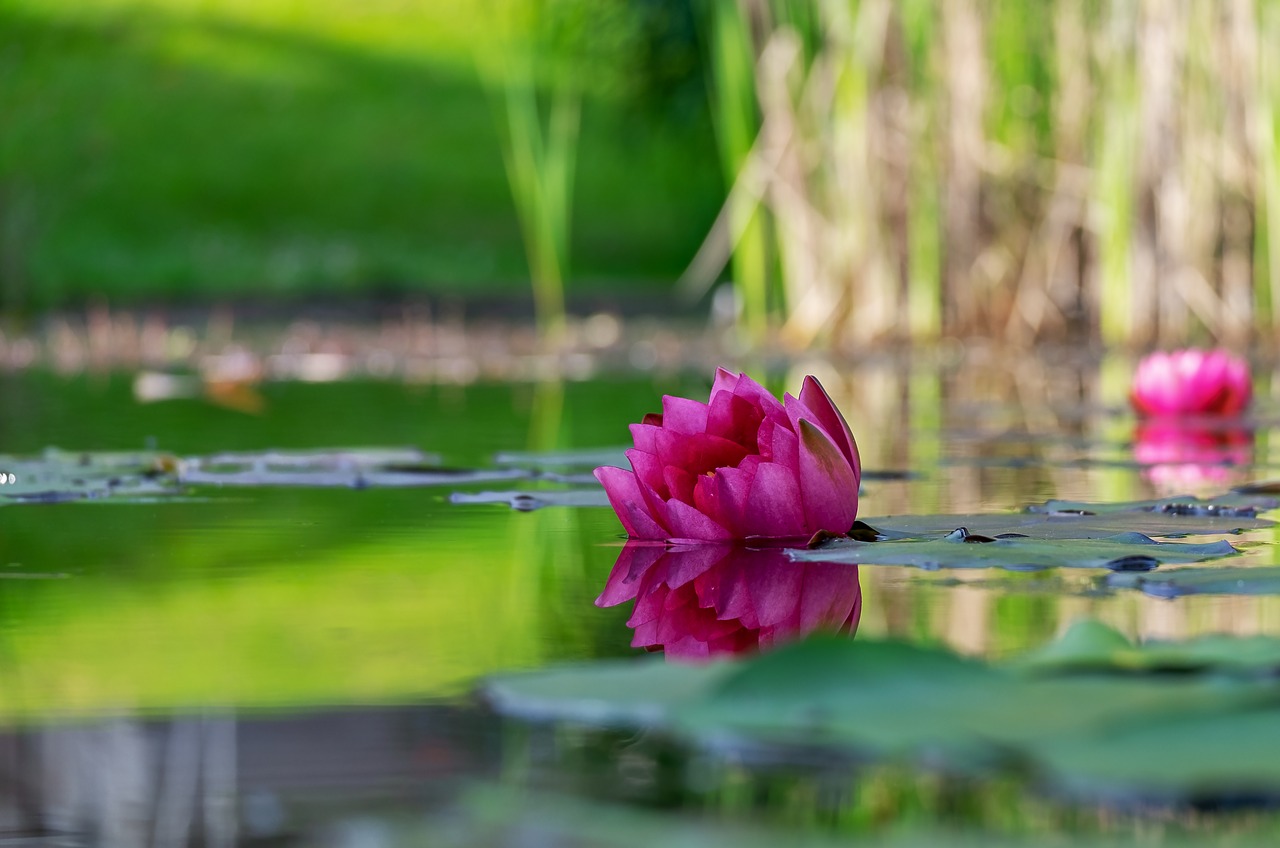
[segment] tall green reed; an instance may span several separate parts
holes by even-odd
[[[753,158],[760,123],[756,94],[756,48],[751,30],[750,14],[759,8],[757,3],[712,2],[701,9],[708,55],[709,98],[717,142],[729,194],[701,263],[696,261],[686,276],[686,285],[701,289],[711,282],[729,258],[740,311],[740,321],[750,338],[761,340],[769,322],[769,294],[772,265],[765,210],[761,203],[758,168]]]
[[[539,103],[538,87],[528,64],[522,70],[508,71],[503,83],[503,156],[527,254],[538,329],[545,340],[554,341],[562,336],[565,324],[565,281],[568,274],[573,190],[580,116],[580,94],[570,83],[559,82],[552,88],[546,121]]]
[[[1209,339],[1242,346],[1264,326],[1280,325],[1280,273],[1277,269],[1280,182],[1274,106],[1280,90],[1272,47],[1280,33],[1276,0],[1166,4],[1128,0],[1029,4],[1021,0],[907,0],[797,0],[790,2],[711,3],[710,76],[725,165],[734,178],[725,214],[746,323],[758,338],[769,324],[794,345],[853,343],[867,339],[986,335],[1022,342],[1084,335],[1115,344],[1168,344]]]
[[[574,181],[578,149],[582,95],[581,70],[557,28],[580,11],[561,0],[517,5],[496,0],[489,6],[496,26],[503,32],[500,50],[477,57],[481,78],[489,87],[494,101],[503,159],[527,258],[538,329],[544,341],[553,342],[562,337],[566,320],[565,285],[569,272]]]

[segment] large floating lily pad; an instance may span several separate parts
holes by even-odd
[[[100,500],[123,501],[144,501],[173,497],[182,493],[174,474],[176,462],[172,456],[154,452],[68,452],[51,449],[36,457],[0,456],[0,474],[4,475],[0,488],[0,504],[44,504]]]
[[[865,542],[837,539],[810,550],[790,550],[787,554],[796,561],[880,565],[912,566],[928,570],[948,568],[1002,568],[1010,570],[1027,571],[1061,567],[1086,568],[1106,568],[1116,571],[1148,571],[1163,563],[1188,563],[1234,555],[1238,552],[1226,541],[1198,544],[1155,541],[1139,533],[1125,533],[1098,539],[992,538],[964,532],[962,528],[942,539]]]
[[[58,503],[91,500],[150,500],[188,494],[193,486],[405,487],[410,486],[455,486],[534,479],[534,473],[517,468],[461,469],[440,466],[438,456],[410,448],[341,448],[328,450],[240,452],[180,458],[159,452],[68,452],[51,449],[36,457],[0,456],[0,504],[29,503]]]
[[[863,517],[863,521],[890,539],[943,536],[961,525],[973,533],[990,536],[1015,533],[1042,539],[1079,539],[1102,538],[1126,532],[1139,532],[1149,536],[1176,536],[1224,534],[1273,526],[1274,522],[1266,519],[1237,515],[1180,514],[1137,510],[1063,511],[1046,511],[1034,508],[1022,513],[910,515]]]
[[[439,457],[411,448],[353,448],[304,451],[272,451],[216,454],[205,457],[185,457],[179,465],[178,479],[185,484],[252,487],[263,486],[341,487],[360,488],[464,485],[530,479],[530,472],[515,468],[479,469],[458,469],[439,466]]]
[[[1267,595],[1280,594],[1280,566],[1261,567],[1230,567],[1178,569],[1151,575],[1108,575],[1107,586],[1114,588],[1135,588],[1155,597],[1172,598],[1188,595],[1205,594],[1240,595]]]
[[[1041,788],[1097,799],[1165,802],[1280,798],[1280,684],[1271,676],[1222,675],[1231,645],[1189,645],[1180,674],[1081,674],[1079,664],[1056,665],[1041,658],[1034,674],[965,659],[946,651],[893,642],[817,638],[744,661],[715,663],[695,668],[657,662],[609,663],[518,675],[489,681],[484,691],[501,712],[541,719],[567,719],[610,727],[663,729],[696,747],[754,752],[758,756],[810,758],[816,750],[863,759],[924,762],[953,771],[1034,775]],[[1154,668],[1173,667],[1180,648],[1170,644]],[[1242,653],[1263,658],[1271,648],[1248,642]]]

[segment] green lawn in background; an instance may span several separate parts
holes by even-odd
[[[10,0],[0,16],[0,305],[36,308],[102,299],[114,304],[154,300],[211,300],[242,297],[295,298],[312,294],[373,296],[396,292],[525,293],[527,269],[499,148],[494,104],[477,71],[503,50],[493,4],[259,0]],[[663,288],[683,269],[711,223],[723,192],[700,83],[687,74],[680,97],[647,96],[637,68],[654,67],[652,44],[671,35],[651,19],[647,36],[615,39],[622,47],[581,71],[586,93],[576,197],[572,277],[583,282],[570,293],[637,282]],[[614,20],[628,7],[603,1],[584,4],[612,10]]]

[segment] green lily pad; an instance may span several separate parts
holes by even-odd
[[[339,448],[300,450],[271,450],[251,452],[222,452],[200,457],[192,457],[185,460],[187,465],[210,471],[222,469],[227,470],[256,469],[265,471],[286,469],[319,471],[326,470],[332,471],[354,468],[376,468],[402,466],[438,466],[441,461],[439,455],[425,452],[413,447],[367,447],[363,448]]]
[[[0,474],[4,475],[0,488],[0,504],[44,504],[86,501],[148,501],[160,498],[171,498],[183,493],[173,473],[177,463],[173,457],[155,452],[93,452],[77,453],[51,449],[36,457],[0,456]]]
[[[1200,594],[1247,595],[1267,595],[1280,594],[1280,566],[1255,567],[1184,568],[1151,575],[1109,575],[1105,584],[1111,588],[1134,588],[1154,597],[1169,598]]]
[[[1139,512],[1160,513],[1181,516],[1224,517],[1255,517],[1258,512],[1273,509],[1280,505],[1280,501],[1270,495],[1258,494],[1246,494],[1236,491],[1207,499],[1186,495],[1151,500],[1110,503],[1098,503],[1050,500],[1042,504],[1029,506],[1026,511],[1050,514],[1078,514],[1091,515],[1122,512]]]
[[[518,511],[530,511],[550,506],[585,507],[604,507],[610,504],[602,488],[580,489],[537,491],[515,491],[503,492],[487,491],[470,493],[466,492],[455,492],[450,495],[449,502],[456,504],[498,504],[507,505]]]
[[[266,486],[337,487],[364,488],[462,485],[531,479],[532,473],[519,468],[463,469],[441,467],[438,456],[410,448],[338,448],[306,451],[271,451],[216,454],[204,457],[185,457],[178,466],[178,478],[181,483],[195,485],[255,487]]]
[[[624,447],[556,451],[505,451],[494,455],[494,463],[501,466],[514,466],[539,471],[573,469],[593,469],[599,466],[607,466],[628,467]]]
[[[482,695],[499,712],[532,721],[567,720],[598,726],[645,726],[665,723],[673,706],[702,697],[721,679],[734,671],[732,663],[716,663],[704,667],[666,663],[656,656],[636,661],[601,661],[492,678],[482,686]]]
[[[942,536],[961,526],[973,533],[990,536],[1014,532],[1040,539],[1083,539],[1102,538],[1125,532],[1138,532],[1150,536],[1172,536],[1226,534],[1274,526],[1275,521],[1242,515],[1181,514],[1172,512],[1139,510],[1065,511],[1048,511],[1033,507],[1021,513],[909,515],[863,517],[863,521],[887,538],[896,539]]]
[[[963,658],[943,650],[900,643],[814,638],[755,658],[694,668],[653,663],[588,665],[497,679],[485,689],[500,711],[544,720],[559,718],[617,727],[663,729],[698,747],[744,751],[784,759],[815,752],[881,761],[927,762],[954,772],[1034,774],[1041,788],[1099,799],[1190,801],[1280,797],[1280,685],[1271,677],[1220,674],[1231,644],[1191,646],[1187,655],[1212,658],[1184,663],[1183,674],[1081,674],[1079,667],[1042,661],[1036,675]],[[1115,638],[1097,630],[1060,651],[1087,655],[1096,663],[1125,648]],[[1179,646],[1160,647],[1168,654],[1152,667],[1171,667]],[[1246,647],[1256,659],[1270,648]]]
[[[1062,567],[1085,568],[1107,568],[1117,571],[1147,571],[1162,563],[1188,563],[1234,555],[1239,552],[1225,541],[1198,544],[1155,541],[1139,533],[1123,533],[1099,539],[1049,539],[977,537],[961,528],[942,539],[886,541],[871,543],[837,539],[810,550],[792,550],[787,553],[794,561],[831,562],[865,565],[889,565],[912,566],[928,570],[947,568],[1000,568],[1023,571]]]
[[[1044,739],[1035,753],[1055,784],[1071,795],[1092,799],[1115,798],[1166,803],[1179,798],[1198,803],[1239,805],[1248,804],[1270,805],[1280,792],[1280,734],[1275,733],[1280,719],[1280,710],[1274,701],[1253,709],[1222,711],[1207,710],[1179,715],[1134,716],[1083,734]]]
[[[1250,674],[1272,674],[1280,669],[1280,638],[1265,636],[1238,637],[1214,634],[1203,636],[1184,642],[1153,641],[1135,645],[1119,632],[1096,620],[1087,619],[1075,622],[1060,639],[1021,657],[1014,663],[1014,667],[1034,673],[1095,671],[1119,673],[1213,671]]]

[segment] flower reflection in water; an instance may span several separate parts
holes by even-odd
[[[752,548],[723,544],[672,546],[634,541],[626,543],[596,604],[605,608],[635,599],[635,609],[627,624],[635,630],[632,645],[654,651],[662,650],[672,657],[694,659],[755,650],[794,639],[816,630],[855,633],[861,612],[861,591],[856,566],[821,563],[796,563],[788,559],[782,548]]]
[[[1140,421],[1135,432],[1134,457],[1144,467],[1142,472],[1161,495],[1170,495],[1210,488],[1217,490],[1239,483],[1243,473],[1252,463],[1253,433],[1246,427],[1215,427],[1207,423],[1158,418]]]

